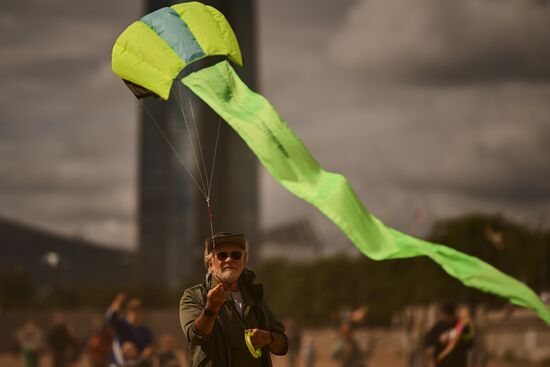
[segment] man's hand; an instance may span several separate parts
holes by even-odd
[[[259,348],[266,346],[272,343],[273,339],[272,335],[269,331],[258,329],[249,329],[250,333],[250,339],[254,347]]]
[[[265,347],[271,352],[275,354],[279,354],[287,348],[287,340],[285,336],[281,334],[275,333],[260,329],[249,329],[250,334],[250,338],[252,345],[256,348],[260,347]]]
[[[226,299],[226,294],[222,284],[220,283],[215,287],[209,290],[207,297],[205,308],[210,310],[217,314],[221,309]],[[207,317],[203,310],[195,321],[195,324],[200,333],[206,335],[210,335],[214,327],[215,317],[208,316]]]
[[[226,299],[226,294],[222,284],[220,283],[215,287],[209,290],[207,297],[206,308],[207,308],[217,313],[220,311]]]

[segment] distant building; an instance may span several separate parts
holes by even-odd
[[[148,111],[143,110],[141,114],[139,143],[138,212],[138,236],[141,279],[145,283],[176,286],[185,280],[204,271],[202,259],[203,241],[210,233],[206,202],[180,160],[185,164],[198,183],[202,184],[196,171],[195,153],[202,169],[201,150],[205,159],[206,172],[210,177],[220,118],[207,106],[178,83],[174,83],[171,94],[179,97],[183,100],[180,107],[174,96],[168,102],[147,98],[142,100]],[[257,160],[236,133],[222,120],[219,136],[212,187],[212,203],[214,215],[214,231],[245,232],[253,243],[257,243],[258,210],[257,205]],[[225,15],[236,34],[246,66],[237,70],[248,86],[254,89],[256,82],[255,41],[255,2],[236,0],[205,1],[219,10]],[[145,13],[176,3],[164,0],[149,0],[145,2]],[[190,64],[185,70],[202,68],[209,60]],[[193,127],[188,132],[182,112],[183,107],[189,125],[197,125],[197,132]]]
[[[283,224],[269,229],[262,233],[261,240],[260,259],[263,261],[276,258],[288,261],[310,261],[319,257],[322,252],[322,245],[319,241],[310,222],[305,219]]]
[[[118,284],[125,285],[130,283],[134,280],[136,259],[135,253],[128,251],[111,249],[77,238],[71,238],[37,229],[30,226],[0,218],[0,273],[16,273],[24,275],[37,290],[43,287],[62,286],[74,287],[84,285]]]

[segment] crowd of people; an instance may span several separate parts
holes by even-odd
[[[162,335],[156,342],[150,329],[142,324],[142,302],[136,298],[128,299],[125,293],[119,293],[107,310],[104,320],[92,330],[89,336],[84,338],[76,336],[71,324],[67,322],[61,313],[54,314],[51,328],[45,333],[34,320],[27,320],[21,328],[17,330],[14,336],[15,348],[25,367],[41,367],[45,355],[52,361],[48,364],[54,367],[71,367],[83,365],[83,360],[88,361],[84,365],[95,367],[179,367],[181,363],[175,349],[174,337],[168,334]]]
[[[14,335],[24,367],[40,367],[41,356],[49,352],[52,367],[72,367],[81,362],[83,357],[87,358],[89,367],[176,367],[184,365],[177,355],[173,336],[166,334],[155,340],[150,329],[142,324],[143,305],[138,298],[127,299],[125,293],[119,293],[107,309],[104,322],[94,328],[88,338],[82,340],[77,337],[69,324],[61,314],[54,314],[51,327],[46,334],[33,320],[26,321]],[[420,345],[410,352],[405,364],[410,367],[432,366],[437,367],[457,367],[486,366],[484,362],[472,354],[476,333],[468,307],[456,307],[451,303],[445,303],[440,306],[438,319],[421,338]],[[355,310],[345,308],[340,311],[333,344],[330,351],[331,358],[341,367],[366,367],[372,352],[365,341],[358,338],[356,332],[363,324],[366,314],[366,308],[362,307]],[[303,332],[296,321],[291,318],[284,318],[282,322],[288,342],[288,355],[286,359],[288,367],[315,367],[318,359],[318,351],[313,335]]]
[[[241,367],[272,367],[271,355],[287,355],[288,367],[315,367],[319,359],[316,344],[311,334],[303,333],[296,321],[290,318],[279,321],[265,301],[263,286],[255,282],[255,275],[246,265],[248,254],[248,242],[243,234],[219,233],[205,241],[204,256],[206,275],[204,282],[185,290],[181,299],[179,316],[182,331],[187,343],[187,362],[183,363],[176,352],[174,336],[165,334],[156,339],[150,328],[143,324],[143,305],[140,299],[128,297],[125,293],[117,294],[108,308],[103,321],[83,340],[77,337],[69,324],[61,314],[54,314],[51,328],[45,334],[34,320],[27,320],[15,334],[18,350],[25,367],[40,367],[41,356],[48,350],[52,367],[77,367],[84,356],[92,367],[204,367],[236,366]],[[476,333],[468,308],[464,307],[455,310],[454,304],[446,303],[441,306],[439,320],[423,335],[420,347],[411,349],[411,356],[406,360],[409,367],[429,366],[440,367],[472,367],[472,361],[469,357]],[[354,309],[344,308],[339,312],[336,333],[330,352],[331,358],[341,367],[366,367],[374,349],[373,344],[357,339],[356,330],[365,325],[367,306]]]
[[[53,317],[52,326],[48,333],[44,333],[34,320],[27,320],[20,329],[16,331],[15,336],[16,348],[19,352],[25,367],[39,367],[42,355],[48,350],[51,357],[53,367],[68,367],[75,363],[80,354],[82,347],[72,331],[68,326],[61,314],[57,313]]]

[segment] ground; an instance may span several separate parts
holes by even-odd
[[[367,340],[369,336],[378,340],[377,346],[374,350],[372,355],[367,361],[366,367],[407,367],[403,353],[399,351],[400,339],[388,334],[384,337],[380,337],[381,334],[366,333],[357,335],[360,341]],[[338,363],[331,359],[330,353],[335,340],[335,333],[331,330],[322,330],[318,331],[309,331],[308,333],[314,341],[318,356],[318,359],[315,367],[339,367]],[[25,367],[20,359],[16,356],[8,354],[0,354],[0,367]],[[529,364],[519,362],[515,363],[500,361],[492,361],[485,367],[530,367]],[[288,356],[278,357],[273,357],[274,367],[289,367],[289,362]],[[44,355],[41,359],[39,367],[51,367],[51,360],[48,355]],[[73,367],[92,367],[85,355]],[[187,367],[185,362],[184,351],[179,351],[181,363],[181,367]],[[300,362],[294,367],[305,367]]]

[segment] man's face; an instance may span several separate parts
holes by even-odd
[[[214,276],[225,283],[233,284],[237,281],[244,268],[244,252],[238,245],[228,244],[217,245],[213,251],[212,268],[212,272]],[[240,258],[235,258],[240,256]]]

